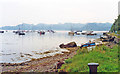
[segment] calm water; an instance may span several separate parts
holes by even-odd
[[[98,34],[96,36],[92,36],[80,35],[70,36],[68,35],[68,31],[56,31],[56,33],[47,33],[44,35],[39,35],[37,32],[33,33],[26,33],[26,35],[22,36],[20,36],[16,34],[15,34],[11,31],[7,31],[9,32],[1,33],[0,34],[0,62],[13,63],[18,63],[22,62],[27,61],[33,58],[40,58],[48,56],[50,56],[60,53],[58,54],[62,54],[62,51],[68,51],[64,49],[60,49],[59,46],[62,43],[66,43],[64,44],[74,41],[78,44],[76,45],[81,45],[81,44],[97,38],[99,38],[100,35],[102,35],[103,31],[94,31]],[[51,53],[45,54],[40,54],[45,52],[47,51],[51,51]]]

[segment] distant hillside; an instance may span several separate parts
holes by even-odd
[[[20,24],[16,26],[7,26],[1,27],[1,29],[6,30],[19,30],[17,29],[26,30],[50,30],[48,29],[57,30],[72,30],[70,29],[75,30],[89,30],[102,31],[106,31],[110,30],[110,28],[112,24],[108,23],[89,23],[85,24],[77,23],[71,23],[57,24],[45,24],[41,23],[36,25],[32,24],[28,24],[24,23],[22,24]]]
[[[112,32],[119,31],[120,33],[120,14],[116,20],[115,18],[115,21],[112,26],[110,30]]]
[[[106,31],[110,30],[110,29],[112,25],[111,23],[87,23],[85,26],[81,27],[81,30],[89,30],[102,31]]]

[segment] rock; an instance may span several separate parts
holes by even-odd
[[[22,63],[18,65],[23,66],[26,65],[24,64],[26,63]]]
[[[103,42],[108,42],[109,40],[108,39],[104,39],[104,40],[101,41]]]
[[[77,47],[76,43],[75,42],[71,42],[67,44],[66,45],[62,44],[59,45],[60,48],[66,48]]]
[[[120,40],[120,39],[116,38],[114,40],[115,45],[116,44],[118,44]]]
[[[109,39],[109,42],[113,42],[115,38],[114,36],[113,38]]]
[[[59,69],[62,65],[63,64],[65,63],[62,61],[58,61],[57,65],[57,69]]]
[[[103,33],[103,35],[107,35],[107,33]]]
[[[23,55],[32,56],[31,54],[30,54],[25,54]]]

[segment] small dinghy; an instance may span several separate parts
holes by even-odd
[[[0,31],[0,33],[4,33],[4,31]]]
[[[43,31],[38,32],[40,35],[44,35],[46,33]]]
[[[82,44],[80,48],[82,48],[85,47],[83,48],[94,46],[96,45],[95,42],[88,41],[90,42],[83,44]]]
[[[74,36],[75,33],[71,31],[72,32],[68,32],[68,34]]]
[[[23,32],[19,32],[19,35],[25,35],[25,33]]]

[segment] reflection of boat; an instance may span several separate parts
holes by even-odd
[[[80,48],[83,48],[84,46],[84,48],[92,46],[95,46],[96,45],[95,42],[88,41],[90,42],[83,44],[82,44]]]
[[[4,33],[4,31],[0,31],[0,33]]]

